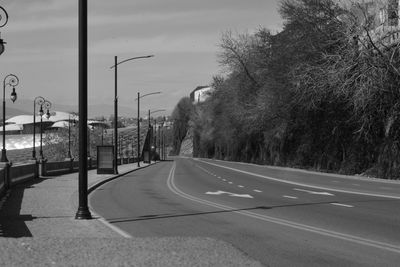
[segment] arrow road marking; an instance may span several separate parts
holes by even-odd
[[[302,189],[294,188],[293,190],[299,191],[306,192],[310,194],[320,195],[333,196],[335,195],[327,192],[323,192],[313,191]]]
[[[254,198],[251,195],[247,194],[237,194],[229,192],[223,191],[219,191],[221,190],[214,192],[207,192],[204,194],[213,195],[219,195],[226,194],[233,197],[250,198]]]

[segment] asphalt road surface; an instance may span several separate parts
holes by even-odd
[[[228,242],[254,259],[268,266],[399,266],[400,254],[400,183],[387,183],[340,176],[229,162],[176,158],[175,161],[163,162],[127,175],[101,186],[90,195],[90,206],[110,223],[131,236],[142,237],[162,237],[171,236],[210,237]]]

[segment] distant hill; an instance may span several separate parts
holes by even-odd
[[[11,103],[9,100],[6,104],[6,114],[7,118],[18,115],[31,114],[33,113],[33,100],[22,99],[18,99],[15,103]],[[101,104],[97,105],[88,105],[88,118],[103,116],[107,118],[114,113],[114,104]],[[53,103],[51,110],[53,110],[68,112],[78,112],[78,105],[67,105]],[[133,108],[128,107],[119,105],[118,108],[118,116],[137,117],[137,110]],[[145,111],[141,111],[142,114],[145,114]]]

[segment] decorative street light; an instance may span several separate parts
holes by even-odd
[[[68,150],[67,159],[72,160],[71,147],[71,113],[69,113],[68,130]],[[74,117],[76,116],[74,115],[73,115]],[[75,123],[75,118],[74,121]]]
[[[42,145],[42,139],[43,130],[42,121],[44,113],[43,106],[46,110],[46,114],[45,115],[48,120],[50,118],[50,114],[51,102],[47,101],[49,100],[44,100],[44,101],[40,106],[39,115],[40,113],[40,145],[39,158],[42,162],[44,159]]]
[[[35,136],[36,136],[36,106],[40,106],[39,115],[42,116],[44,115],[43,112],[42,106],[45,101],[44,97],[38,96],[34,99],[33,112],[33,140],[32,159],[35,160],[36,160]]]
[[[117,66],[128,61],[138,59],[154,57],[154,55],[148,55],[146,56],[142,56],[134,57],[118,62],[118,59],[116,55],[114,58],[114,65],[109,68],[114,68],[115,84],[115,88],[114,109],[114,133],[115,131],[114,138],[114,174],[118,174],[117,162],[117,158],[118,146],[117,148],[118,142],[118,138],[117,140],[118,134],[118,114],[118,105],[117,84]]]
[[[13,103],[17,100],[17,95],[15,91],[15,86],[19,85],[19,80],[17,76],[13,74],[9,74],[4,78],[3,83],[3,141],[3,145],[0,162],[8,162],[7,155],[6,157],[5,138],[5,133],[6,135],[5,128],[5,116],[6,112],[5,95],[5,89],[7,85],[12,87],[12,91],[10,99],[11,99]]]
[[[156,154],[157,151],[157,123],[155,119],[154,121],[154,150]],[[160,109],[150,112],[150,114],[157,113],[157,112],[166,111],[165,109]]]
[[[0,6],[0,28],[6,25],[8,21],[8,14],[4,8]],[[0,38],[0,55],[4,52],[5,48],[5,46],[3,46],[7,43],[3,41],[4,40]]]
[[[140,167],[140,98],[142,98],[151,95],[157,94],[161,94],[161,92],[154,92],[150,93],[140,96],[140,92],[137,93],[137,98],[134,100],[137,100],[138,104],[137,105],[137,114],[138,112],[137,121],[137,148],[138,146],[137,155],[138,160],[137,162],[137,166]]]

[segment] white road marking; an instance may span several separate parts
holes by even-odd
[[[263,193],[261,192],[263,191],[255,189],[255,190],[252,191],[259,193]]]
[[[204,194],[213,195],[219,195],[226,194],[233,197],[250,198],[254,198],[251,195],[247,194],[237,194],[229,192],[218,190],[220,191],[212,192],[207,192]]]
[[[260,174],[250,172],[237,169],[217,164],[216,164],[198,159],[192,159],[195,160],[200,161],[203,163],[211,165],[230,170],[249,175],[266,179],[273,181],[299,186],[301,186],[322,190],[327,190],[331,191],[351,194],[369,196],[379,197],[393,199],[400,199],[400,196],[387,195],[362,192],[348,190],[338,189],[321,186],[312,185],[303,183],[290,181],[272,177]]]
[[[228,182],[229,184],[233,184],[233,182]]]
[[[321,192],[313,191],[302,189],[294,188],[293,190],[304,192],[306,192],[310,194],[320,195],[333,196],[335,195],[327,192]]]
[[[224,181],[228,181],[226,179],[222,179]]]
[[[244,188],[244,186],[242,185],[238,185],[239,188]]]
[[[291,199],[298,199],[298,197],[293,196],[283,195],[283,197]]]
[[[345,204],[337,203],[329,203],[332,205],[344,207],[352,208],[355,206]]]
[[[273,223],[297,229],[335,238],[352,242],[359,244],[377,248],[384,250],[391,251],[396,253],[400,253],[400,246],[393,244],[377,241],[356,236],[342,233],[321,228],[311,226],[286,220],[264,215],[258,214],[253,212],[242,210],[237,210],[237,208],[220,204],[199,198],[195,197],[184,192],[177,188],[174,182],[174,177],[176,166],[176,162],[174,162],[169,174],[167,181],[167,185],[170,190],[181,197],[186,199],[223,210],[231,211],[232,213],[236,213],[267,222]]]
[[[355,186],[360,186],[360,184],[355,183],[351,184]]]

